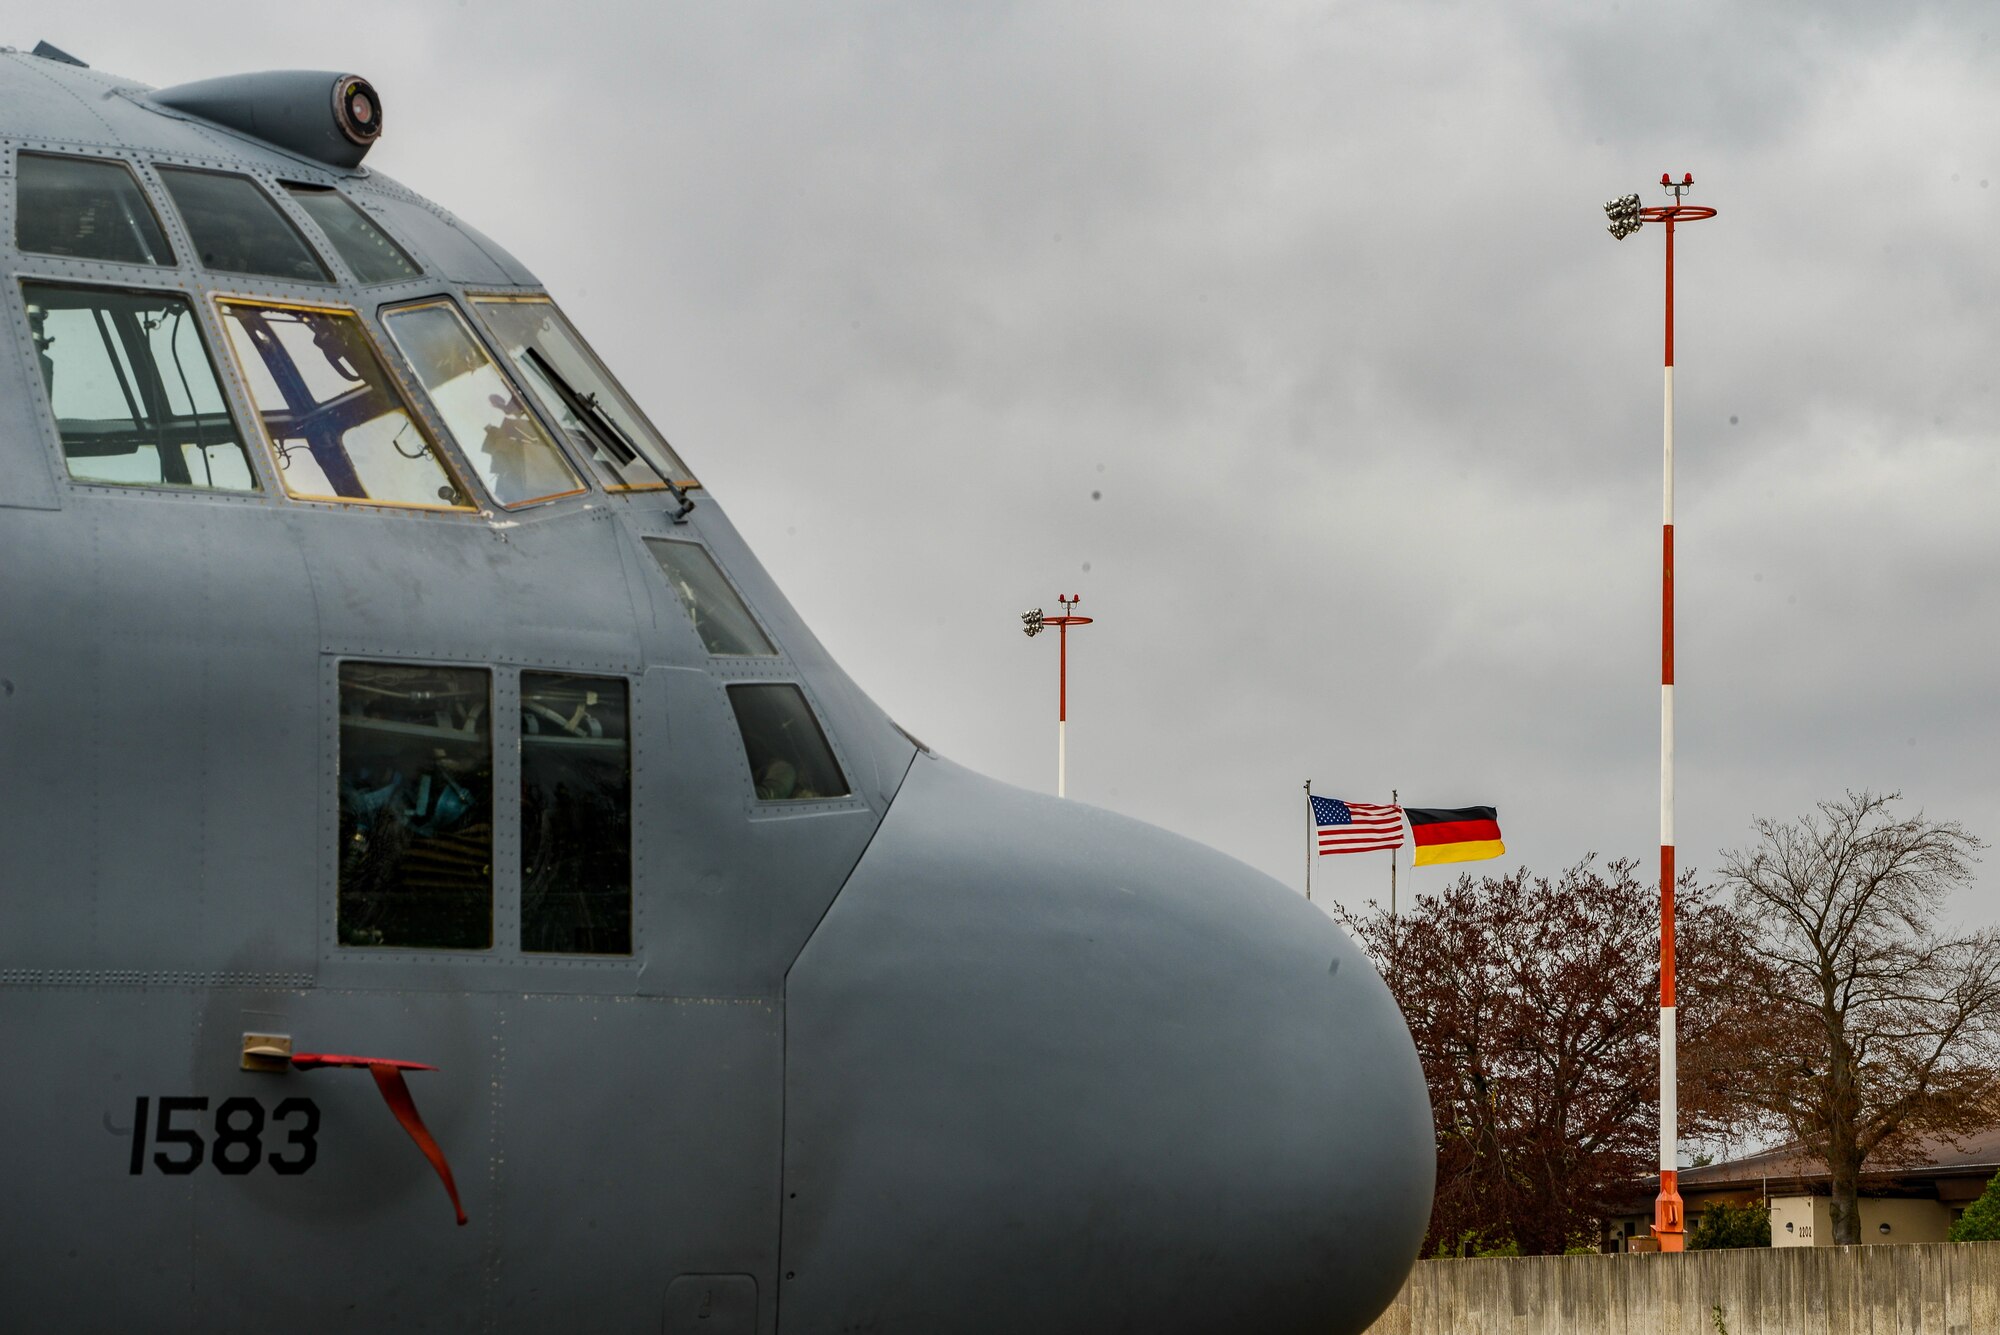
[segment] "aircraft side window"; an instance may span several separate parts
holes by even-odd
[[[333,277],[309,244],[261,188],[247,176],[155,165],[179,212],[203,267],[213,272],[268,276],[299,282],[330,283]]]
[[[572,674],[527,672],[521,673],[521,939],[524,952],[628,955],[632,949],[630,732],[627,683],[622,680]]]
[[[383,324],[406,358],[461,451],[501,506],[512,506],[577,493],[585,488],[551,437],[518,396],[450,302],[435,301],[384,311]]]
[[[545,298],[474,298],[474,303],[496,340],[549,417],[561,427],[609,490],[665,487],[667,478],[684,488],[697,486],[686,466],[610,376],[554,304]]]
[[[728,694],[740,731],[758,799],[769,801],[803,801],[847,796],[850,790],[820,726],[801,690],[791,683],[731,684]]]
[[[337,189],[288,183],[284,188],[314,222],[363,286],[411,279],[421,276],[421,268]]]
[[[175,259],[154,210],[129,167],[118,161],[22,153],[17,157],[16,244],[23,251],[90,260],[162,266],[172,265]]]
[[[776,656],[776,650],[706,549],[697,543],[661,539],[644,540],[688,614],[711,656]]]
[[[224,327],[277,460],[286,492],[304,500],[347,500],[425,508],[470,509],[469,500],[444,463],[370,343],[357,317],[351,312],[222,298],[218,303]]]
[[[38,360],[70,476],[84,482],[252,492],[258,486],[189,301],[171,293],[72,286],[26,281],[21,285]]]
[[[493,780],[489,672],[483,669],[353,662],[340,664],[338,880],[337,939],[343,945],[478,951],[492,946]]]

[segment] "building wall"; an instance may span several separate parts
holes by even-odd
[[[1772,1247],[1805,1247],[1831,1245],[1831,1231],[1829,1199],[1823,1196],[1802,1195],[1771,1197]]]
[[[1867,1243],[1941,1243],[1947,1241],[1951,1222],[1951,1208],[1935,1200],[1915,1198],[1863,1198],[1860,1202],[1862,1242]],[[1889,1223],[1891,1230],[1887,1235],[1880,1233],[1880,1224]]]
[[[1934,1200],[1915,1198],[1861,1198],[1861,1244],[1941,1243],[1947,1239],[1951,1221],[1950,1208]],[[1826,1196],[1788,1196],[1771,1198],[1773,1247],[1833,1246],[1830,1201]],[[1883,1224],[1890,1226],[1888,1234],[1880,1231]]]
[[[2000,1243],[1932,1243],[1906,1246],[1764,1248],[1665,1255],[1593,1255],[1427,1261],[1418,1263],[1403,1291],[1366,1335],[1989,1335],[2000,1330]]]

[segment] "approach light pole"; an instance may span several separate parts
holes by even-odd
[[[1675,958],[1674,715],[1673,711],[1675,606],[1674,571],[1674,243],[1676,225],[1715,217],[1716,209],[1681,203],[1693,180],[1688,173],[1677,183],[1664,172],[1659,183],[1673,196],[1673,205],[1641,207],[1639,195],[1629,194],[1605,203],[1609,232],[1618,240],[1639,230],[1644,221],[1665,225],[1664,407],[1661,684],[1660,813],[1661,840],[1659,881],[1661,916],[1660,989],[1660,1124],[1661,1186],[1655,1205],[1654,1233],[1662,1252],[1681,1252],[1684,1246],[1684,1213],[1677,1180],[1677,1102]]]
[[[1022,614],[1024,633],[1031,638],[1051,624],[1059,629],[1059,658],[1058,771],[1058,797],[1066,797],[1066,683],[1067,679],[1066,658],[1067,631],[1070,627],[1091,624],[1093,618],[1074,615],[1072,610],[1080,601],[1080,595],[1059,595],[1059,602],[1064,606],[1064,615],[1045,617],[1040,607]]]

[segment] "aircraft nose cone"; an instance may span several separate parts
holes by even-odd
[[[1016,790],[920,756],[870,848],[788,976],[781,1330],[816,1331],[1338,1332],[1363,1330],[1396,1293],[1417,1253],[1432,1199],[1434,1148],[1430,1110],[1412,1042],[1386,987],[1342,931],[1285,887],[1211,850],[1109,813]]]

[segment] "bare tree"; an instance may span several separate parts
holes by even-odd
[[[1787,823],[1758,818],[1754,847],[1724,854],[1720,884],[1732,891],[1744,929],[1730,974],[1741,1031],[1701,1076],[1712,1089],[1733,1094],[1768,1126],[1774,1122],[1824,1158],[1831,1176],[1833,1242],[1859,1243],[1858,1177],[1871,1156],[1891,1162],[1919,1132],[1953,1137],[1991,1120],[2000,1042],[2000,936],[1991,929],[1954,936],[1938,921],[1950,891],[1967,883],[1983,842],[1956,823],[1893,813],[1900,795],[1863,792],[1819,804],[1817,810]]]

